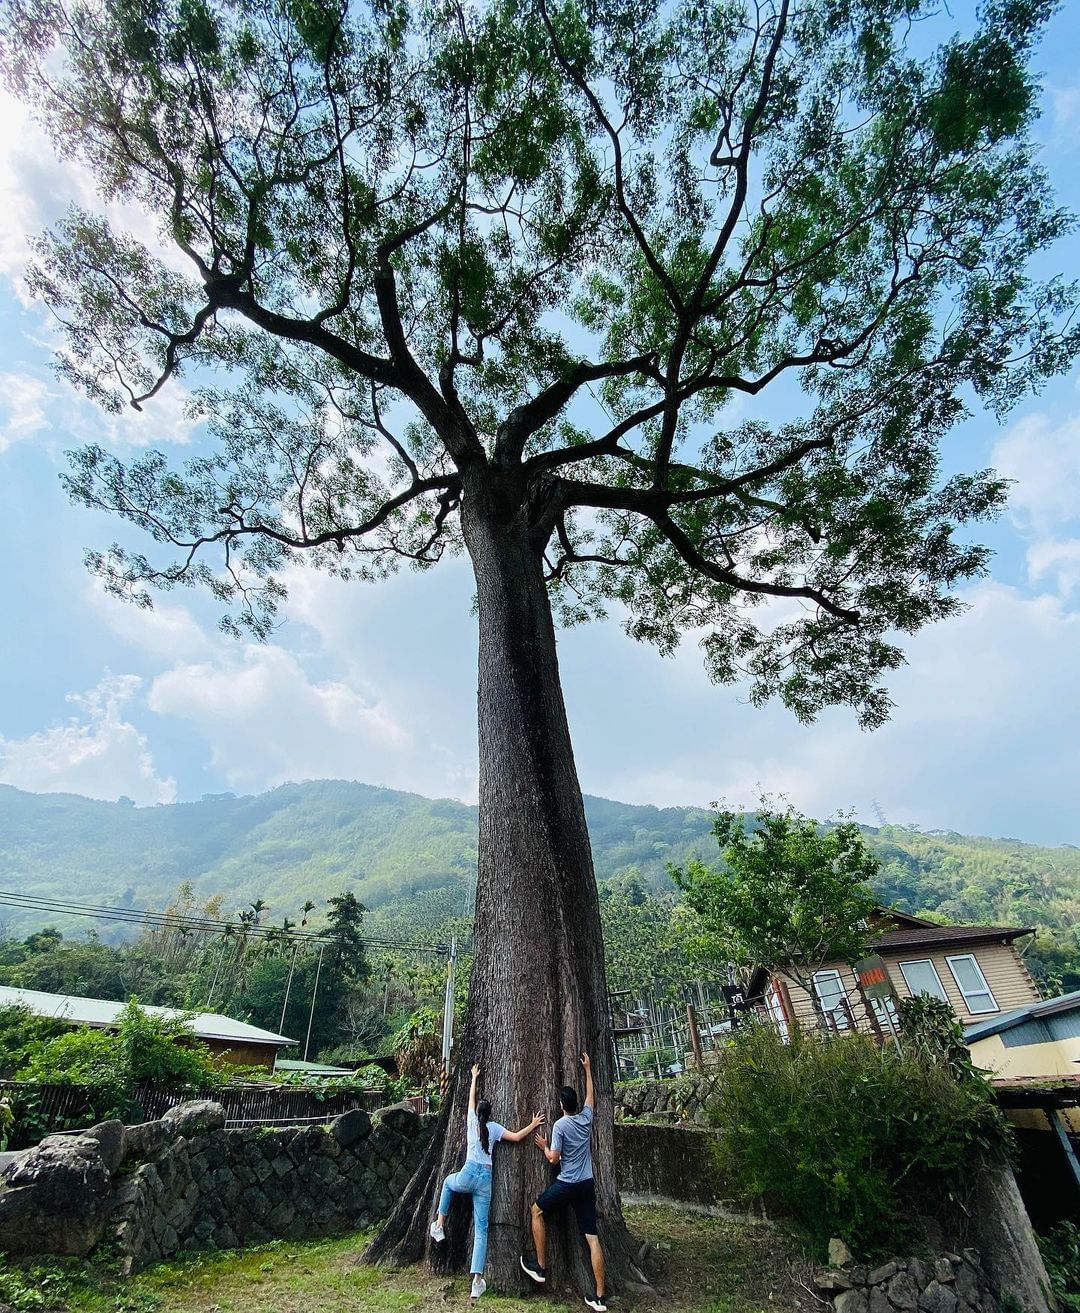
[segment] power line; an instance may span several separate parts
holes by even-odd
[[[320,947],[334,942],[332,935],[326,932],[285,929],[268,925],[182,915],[175,913],[77,903],[8,891],[0,891],[0,905],[44,912],[55,915],[68,915],[143,926],[152,929],[182,929],[238,938],[258,938]],[[450,950],[449,944],[427,944],[384,937],[362,936],[365,947],[390,948],[447,955]]]

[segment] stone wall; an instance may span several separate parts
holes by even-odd
[[[948,1253],[929,1261],[917,1258],[892,1260],[870,1267],[849,1262],[818,1272],[815,1284],[819,1294],[831,1303],[836,1313],[925,1313],[998,1313],[999,1305],[991,1291],[991,1286],[978,1251],[967,1247],[962,1254]]]
[[[225,1129],[223,1109],[214,1103],[190,1103],[169,1111],[162,1120],[128,1127],[112,1121],[78,1135],[51,1136],[5,1169],[0,1187],[0,1252],[86,1255],[102,1243],[112,1247],[128,1270],[184,1249],[227,1248],[279,1238],[298,1239],[367,1227],[385,1217],[417,1167],[434,1121],[405,1108],[388,1109],[373,1119],[361,1109],[343,1113],[327,1125],[295,1129]]]
[[[666,1123],[680,1122],[702,1126],[708,1125],[707,1107],[716,1094],[715,1079],[707,1074],[689,1074],[674,1080],[642,1080],[617,1083],[615,1087],[615,1110],[617,1119],[649,1119]]]

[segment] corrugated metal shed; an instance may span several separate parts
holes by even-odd
[[[1056,998],[1034,1002],[1027,1006],[966,1027],[963,1036],[968,1043],[999,1033],[1003,1033],[1003,1042],[1010,1047],[1080,1036],[1080,990]],[[1029,1038],[1013,1038],[1011,1043],[1005,1034],[1018,1031]]]
[[[4,986],[0,986],[0,1006],[24,1006],[37,1016],[61,1018],[74,1024],[107,1029],[116,1025],[125,1003]],[[197,1013],[188,1020],[192,1034],[201,1039],[278,1046],[294,1044],[295,1040],[251,1025],[220,1014],[210,1013]],[[147,1014],[167,1018],[177,1018],[186,1015],[182,1010],[167,1007],[140,1005]]]

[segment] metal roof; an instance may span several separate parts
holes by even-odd
[[[1034,934],[1034,928],[986,926],[940,925],[928,925],[920,927],[907,927],[885,932],[868,944],[868,951],[874,951],[939,944],[986,942],[1010,942],[1025,935]]]
[[[1080,1010],[1080,990],[1047,1000],[1040,1000],[991,1018],[967,1026],[964,1031],[964,1041],[970,1043],[1032,1021]]]
[[[0,1006],[24,1006],[37,1016],[61,1018],[74,1024],[107,1029],[116,1025],[125,1003],[4,986],[0,986]],[[297,1043],[292,1039],[219,1014],[200,1012],[188,1018],[189,1027],[197,1038],[279,1046]],[[146,1013],[168,1019],[183,1018],[188,1015],[182,1010],[168,1007],[139,1004]]]
[[[334,1076],[351,1076],[355,1074],[354,1069],[301,1060],[278,1059],[275,1063],[274,1071],[291,1072],[311,1075]]]

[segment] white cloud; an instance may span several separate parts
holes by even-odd
[[[124,718],[123,708],[136,694],[143,682],[135,675],[108,676],[85,694],[69,694],[67,699],[78,711],[67,722],[22,739],[8,739],[0,735],[0,781],[28,791],[76,793],[95,798],[114,799],[125,794],[138,803],[172,802],[176,795],[175,780],[157,775],[146,736]]]
[[[191,266],[174,246],[162,243],[156,218],[131,203],[103,203],[98,196],[94,176],[86,166],[73,159],[59,159],[45,130],[35,122],[28,108],[7,91],[0,91],[0,275],[6,276],[25,305],[28,299],[22,278],[32,254],[30,243],[74,205],[106,215],[116,226],[128,232],[176,270],[189,273]]]
[[[1080,415],[1072,415],[1057,421],[1042,412],[1020,419],[995,445],[992,460],[999,472],[1015,482],[1010,491],[1010,509],[1015,526],[1028,541],[1026,556],[1029,581],[1044,586],[1049,578],[1062,596],[1068,596],[1080,586]]]
[[[1080,86],[1066,86],[1050,89],[1049,95],[1051,114],[1051,128],[1053,144],[1064,151],[1075,147],[1077,130],[1080,129]]]
[[[1066,597],[1080,590],[1080,537],[1064,540],[1043,540],[1033,543],[1027,550],[1027,562],[1029,577],[1036,581],[1050,579],[1055,585],[1059,594]]]
[[[46,404],[49,397],[49,390],[43,381],[31,375],[14,372],[2,372],[0,379],[0,453],[15,442],[38,433],[46,424]]]
[[[873,824],[872,803],[878,800],[890,820],[978,833],[1038,835],[1047,841],[1080,841],[1075,781],[1080,770],[1080,704],[1075,695],[1076,654],[1080,643],[1080,620],[1054,596],[1027,597],[1018,590],[989,580],[967,590],[968,612],[918,635],[908,646],[910,664],[890,681],[895,706],[891,722],[871,734],[859,730],[852,711],[833,710],[813,725],[801,726],[780,705],[752,708],[739,690],[709,687],[692,666],[700,654],[689,652],[662,664],[646,650],[620,660],[604,643],[599,675],[583,689],[580,660],[564,661],[583,783],[588,791],[627,801],[673,806],[722,800],[750,806],[760,791],[785,794],[801,809],[822,817],[851,806]],[[614,708],[629,686],[641,689],[625,731],[614,719]]]
[[[99,582],[92,580],[87,583],[85,597],[91,612],[115,635],[127,644],[153,656],[175,661],[194,660],[204,657],[210,649],[210,640],[192,613],[184,606],[156,599],[152,609],[142,609],[107,594]]]
[[[1058,422],[1045,413],[1036,413],[1025,417],[1012,426],[995,445],[992,457],[993,466],[1004,476],[1015,481],[1010,493],[1010,509],[1022,525],[1041,535],[1080,516],[1080,415],[1072,415]]]
[[[213,766],[236,788],[260,788],[290,780],[340,776],[376,782],[385,781],[388,771],[397,777],[398,759],[412,747],[411,736],[374,697],[335,680],[310,680],[296,657],[281,647],[246,644],[236,654],[227,653],[213,661],[181,664],[153,679],[148,701],[154,712],[186,720],[207,740]]]

